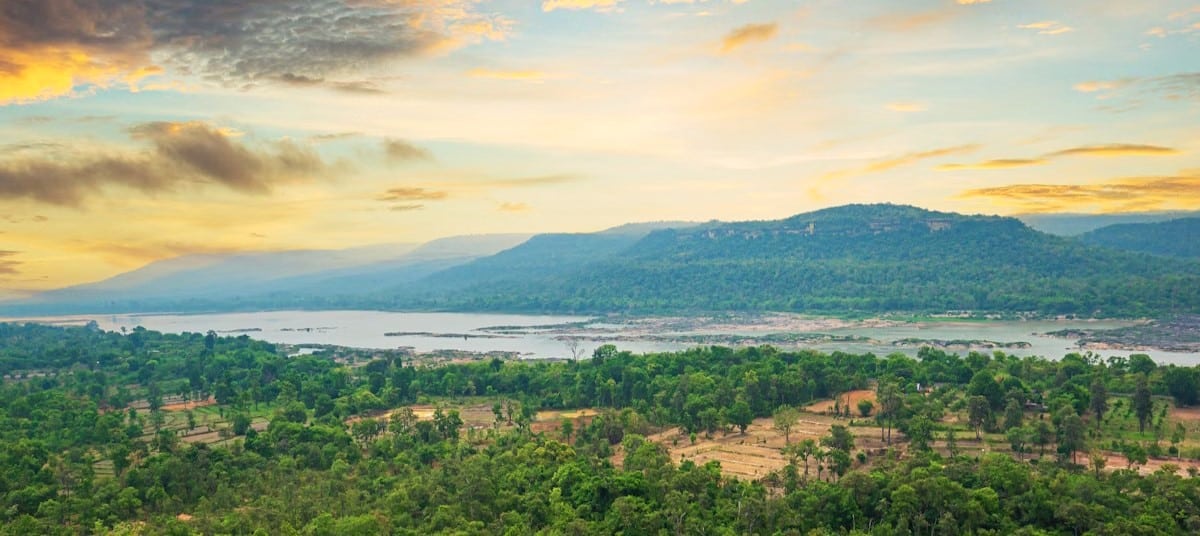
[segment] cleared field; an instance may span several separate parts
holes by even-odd
[[[832,413],[836,403],[845,404],[848,402],[852,414],[856,416],[860,415],[857,405],[861,400],[868,400],[878,407],[874,390],[855,390],[839,395],[837,401],[831,399],[819,401],[802,408],[806,411],[813,413]]]
[[[751,480],[761,478],[786,466],[787,460],[782,451],[786,443],[785,435],[774,429],[772,418],[762,418],[754,420],[744,434],[735,431],[725,434],[718,432],[708,439],[699,433],[693,445],[689,436],[679,428],[673,428],[648,436],[649,440],[665,445],[673,461],[677,463],[688,460],[700,465],[713,461],[720,462],[722,473],[732,477]],[[846,420],[813,413],[803,413],[790,432],[790,441],[794,443],[806,439],[819,439],[828,435],[833,424],[847,424]],[[855,435],[855,450],[873,450],[883,447],[876,428],[850,426],[849,430]],[[614,457],[614,463],[622,463],[623,453],[618,451]]]

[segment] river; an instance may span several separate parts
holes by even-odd
[[[1007,348],[1002,351],[1020,356],[1035,355],[1056,359],[1075,349],[1073,340],[1039,335],[1061,329],[1122,327],[1131,323],[1119,321],[1017,321],[889,323],[855,323],[782,315],[769,315],[775,320],[758,320],[709,322],[683,327],[677,322],[593,320],[588,317],[465,313],[417,313],[369,311],[274,311],[249,313],[105,315],[85,315],[36,319],[48,323],[79,323],[94,319],[102,329],[118,331],[138,327],[170,333],[215,331],[224,336],[245,335],[270,342],[292,344],[323,344],[362,348],[393,349],[407,347],[419,352],[442,350],[513,352],[530,359],[565,357],[572,355],[565,339],[578,338],[580,355],[588,355],[607,338],[621,349],[637,352],[680,350],[695,344],[683,342],[646,339],[675,335],[732,335],[751,336],[772,333],[821,333],[837,336],[866,337],[871,341],[823,342],[776,346],[812,348],[824,351],[871,352],[881,355],[898,352],[914,355],[920,346],[894,344],[902,339],[995,341],[1000,343],[1027,342],[1029,348]],[[1101,356],[1147,353],[1157,362],[1191,365],[1200,364],[1200,354],[1158,351],[1095,350]],[[965,354],[968,349],[957,347],[947,350]]]

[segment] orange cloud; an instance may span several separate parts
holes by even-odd
[[[735,29],[725,36],[722,41],[721,50],[722,53],[728,53],[748,44],[768,41],[775,37],[778,31],[778,27],[776,23],[769,23],[765,24],[749,24]]]
[[[481,68],[476,68],[467,72],[468,76],[475,78],[493,79],[502,80],[519,81],[540,82],[545,80],[546,76],[544,72],[533,70],[497,70]]]
[[[1140,144],[1106,144],[1076,147],[1050,153],[1045,157],[1074,156],[1095,156],[1108,157],[1131,156],[1153,156],[1174,155],[1180,153],[1175,148]]]
[[[953,19],[957,15],[954,10],[946,9],[936,9],[922,12],[900,12],[881,15],[868,20],[871,25],[884,30],[898,32],[904,32],[917,30]]]
[[[914,102],[895,102],[886,104],[886,109],[897,112],[908,113],[927,111],[927,108],[925,104]]]
[[[545,0],[542,4],[542,11],[549,12],[561,9],[572,10],[584,10],[593,9],[599,11],[609,11],[615,9],[622,0]]]
[[[995,159],[972,164],[944,164],[935,168],[941,171],[966,170],[974,170],[1005,169],[1047,164],[1049,161],[1042,159]]]
[[[0,50],[0,105],[26,103],[70,95],[74,89],[81,86],[107,87],[117,83],[133,86],[145,77],[158,72],[155,67],[134,67],[121,60],[101,59],[80,48],[43,47],[31,50]]]
[[[516,213],[527,212],[531,210],[531,208],[527,203],[509,202],[505,202],[498,205],[498,210],[502,212]]]
[[[861,168],[835,171],[824,174],[821,178],[825,180],[832,180],[873,173],[882,172],[928,159],[970,152],[979,149],[980,145],[970,144],[909,153],[895,157],[879,160]]]
[[[956,163],[946,164],[936,167],[940,171],[1003,169],[1047,164],[1051,159],[1068,156],[1115,157],[1132,156],[1166,156],[1178,154],[1178,150],[1168,147],[1140,144],[1105,144],[1102,145],[1079,146],[1048,153],[1038,158],[1028,159],[997,159],[971,164],[962,164]]]
[[[959,194],[959,198],[981,198],[1028,213],[1063,212],[1124,212],[1138,210],[1188,210],[1200,207],[1200,170],[1186,170],[1174,176],[1130,177],[1083,185],[1039,184],[1019,184],[968,190]]]
[[[1113,90],[1119,89],[1129,84],[1132,80],[1126,79],[1121,80],[1105,81],[1087,81],[1075,84],[1073,87],[1077,91],[1089,93],[1093,92]]]
[[[1037,30],[1039,34],[1048,35],[1056,35],[1073,31],[1075,29],[1055,21],[1041,21],[1017,26],[1023,29]]]

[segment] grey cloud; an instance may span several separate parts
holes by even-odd
[[[431,153],[427,150],[402,140],[389,138],[383,141],[383,146],[385,154],[390,160],[397,161],[424,160],[428,160],[432,158]]]
[[[233,85],[275,80],[295,85],[324,85],[330,76],[351,73],[367,66],[422,53],[442,44],[448,37],[432,30],[422,29],[421,20],[432,7],[422,2],[377,2],[334,0],[315,0],[308,2],[279,0],[145,0],[148,19],[157,47],[166,53],[169,63],[218,82]]]
[[[251,87],[264,83],[316,86],[347,92],[370,94],[383,92],[376,83],[352,76],[368,67],[422,54],[447,45],[502,36],[509,22],[504,18],[477,11],[477,4],[471,0],[306,0],[5,0],[0,3],[0,51],[33,52],[50,47],[81,48],[107,65],[120,66],[126,73],[158,64],[232,87]],[[0,72],[18,72],[23,66],[0,62]]]
[[[446,199],[449,195],[447,191],[434,190],[418,187],[396,187],[388,190],[377,199],[385,202],[408,201],[424,201],[441,200]]]
[[[200,122],[178,123],[157,122],[139,125],[129,130],[132,138],[150,145],[142,151],[77,156],[72,159],[55,158],[43,155],[0,161],[0,199],[26,198],[49,204],[80,207],[88,196],[100,193],[109,186],[120,186],[148,193],[170,191],[187,184],[211,184],[247,194],[265,194],[278,184],[312,179],[329,171],[329,166],[311,149],[287,140],[253,147],[240,143],[214,127]]]
[[[23,263],[12,258],[19,254],[20,252],[8,250],[0,250],[0,275],[14,275],[18,273],[17,266]]]

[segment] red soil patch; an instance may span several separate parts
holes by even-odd
[[[857,406],[860,400],[868,400],[872,402],[875,408],[879,408],[877,404],[874,390],[855,390],[838,396],[837,401],[844,406],[848,401],[851,412],[856,417],[860,415]],[[806,411],[814,413],[832,413],[835,406],[835,400],[831,399],[817,402],[803,408]],[[874,413],[875,409],[873,409],[872,414]]]

